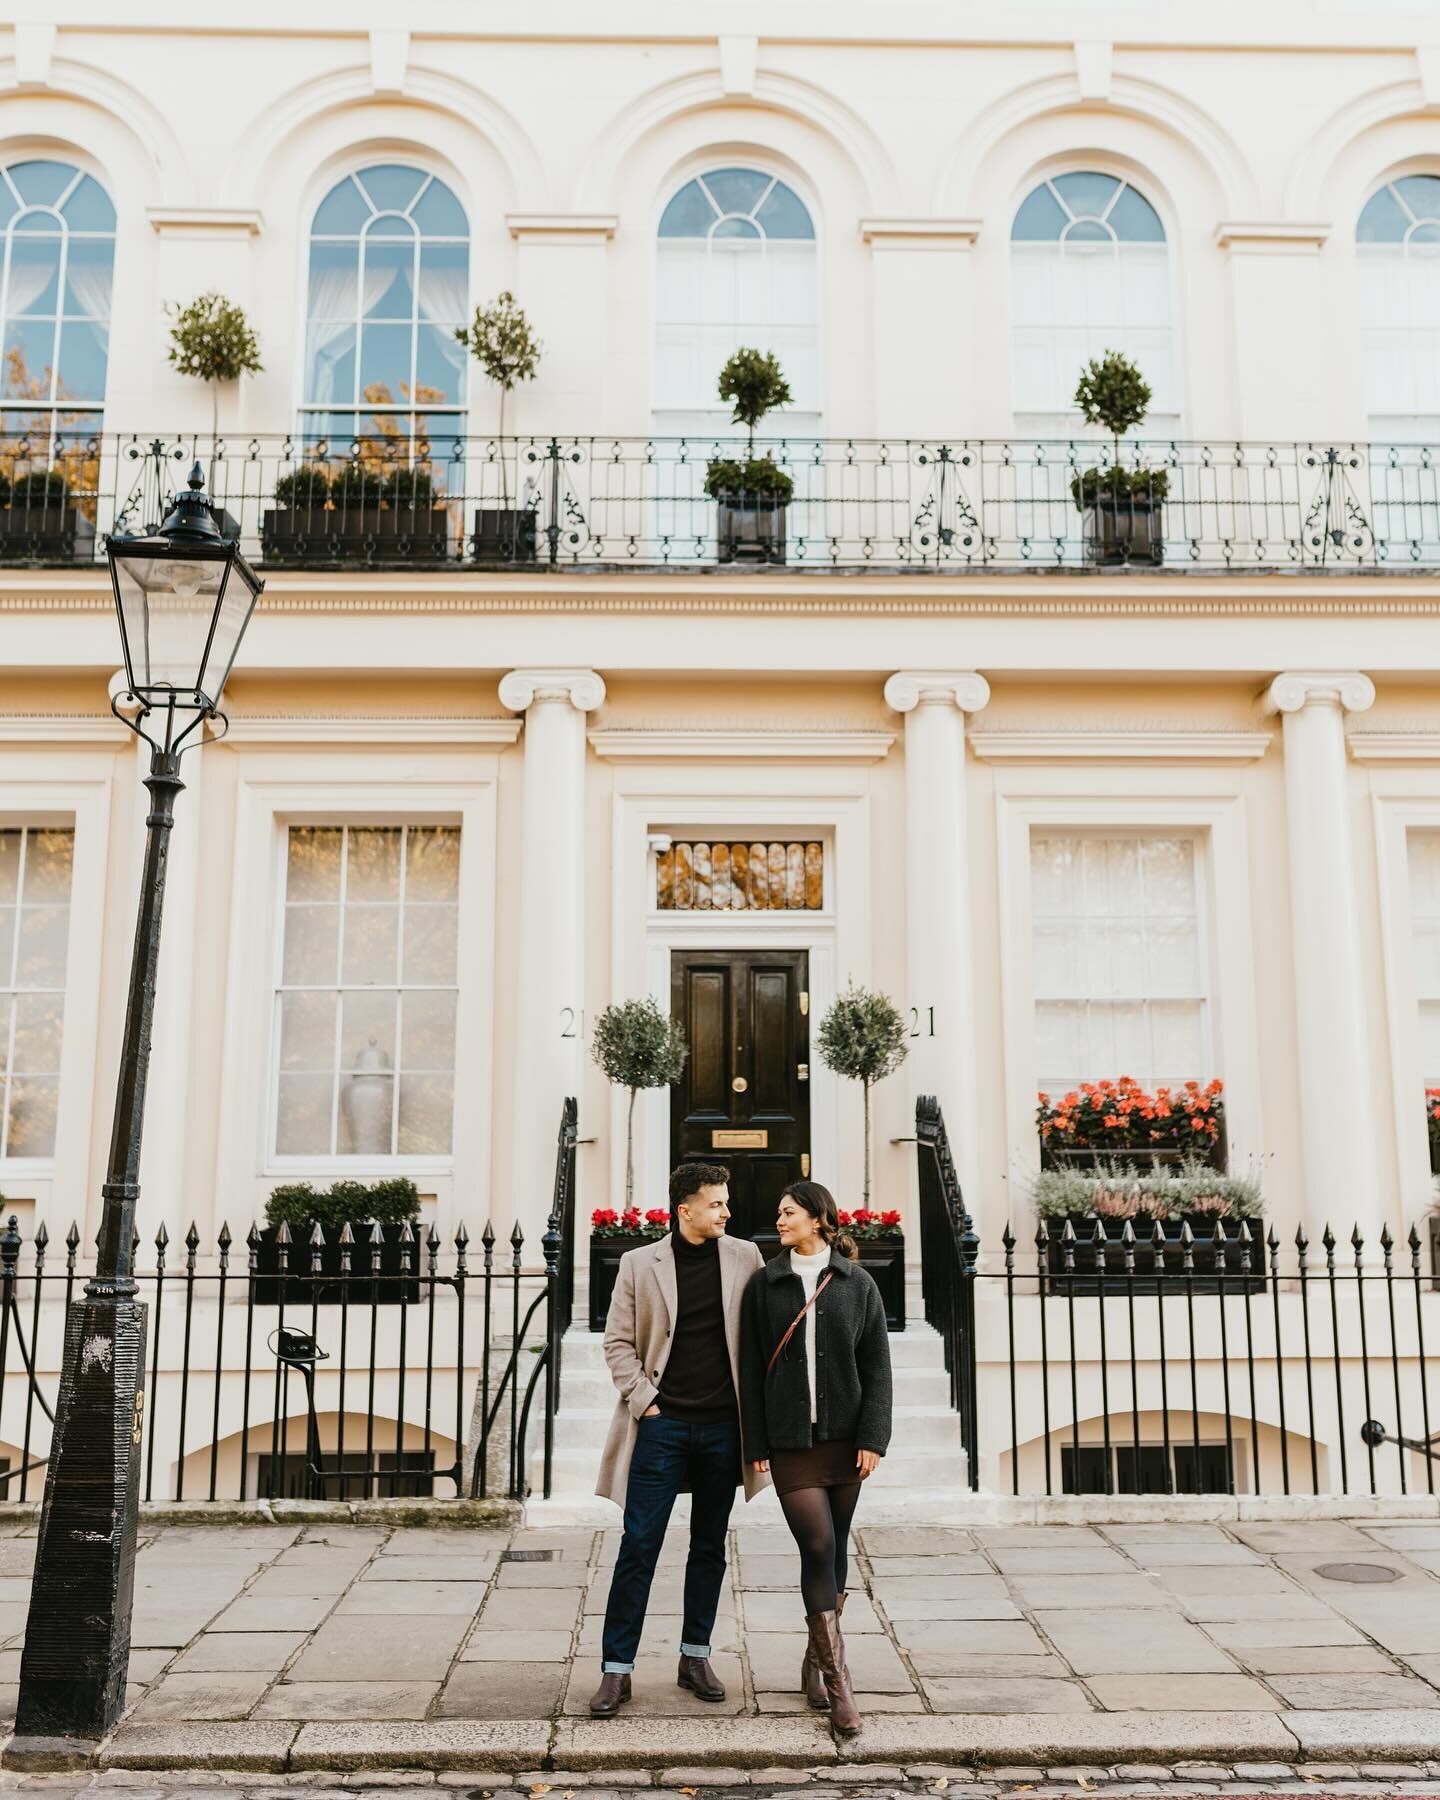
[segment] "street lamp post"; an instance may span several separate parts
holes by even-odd
[[[237,539],[222,539],[204,492],[204,474],[197,462],[164,524],[146,536],[110,535],[107,553],[123,647],[126,689],[112,699],[112,710],[151,747],[146,847],[95,1272],[69,1313],[20,1678],[16,1738],[98,1738],[111,1727],[123,1706],[129,1653],[144,1408],[146,1308],[137,1297],[132,1261],[142,1132],[168,851],[183,752],[202,743],[206,724],[219,720],[222,691],[263,584],[240,554]]]

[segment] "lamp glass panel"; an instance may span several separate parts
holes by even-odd
[[[199,669],[196,686],[214,705],[219,705],[253,602],[253,597],[245,582],[232,575],[229,580],[222,579],[213,635],[204,662]],[[228,574],[231,566],[227,563],[218,566]]]

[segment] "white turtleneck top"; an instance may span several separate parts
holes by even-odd
[[[805,1302],[809,1303],[830,1261],[831,1252],[829,1245],[824,1245],[814,1255],[804,1256],[790,1252],[792,1270],[801,1278]],[[814,1308],[806,1316],[803,1327],[805,1335],[807,1368],[810,1394],[810,1418],[813,1426],[817,1421],[817,1333],[815,1327]]]

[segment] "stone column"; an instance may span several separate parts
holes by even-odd
[[[1376,1239],[1381,1221],[1369,1100],[1372,1071],[1367,1045],[1363,969],[1355,887],[1345,735],[1345,713],[1367,711],[1376,698],[1373,683],[1361,672],[1287,672],[1273,679],[1265,705],[1282,716],[1301,1131],[1301,1216],[1313,1240],[1327,1222],[1345,1239],[1357,1222],[1371,1254],[1378,1254]]]
[[[977,1199],[975,1045],[965,795],[965,715],[985,707],[991,690],[979,673],[902,671],[888,679],[884,692],[887,703],[905,716],[907,1007],[914,1009],[909,1055],[905,1067],[911,1094],[935,1093],[941,1101],[967,1202]]]
[[[586,881],[584,850],[585,716],[603,702],[605,690],[601,677],[588,669],[521,669],[505,675],[498,690],[502,705],[525,714],[523,820],[520,860],[521,916],[515,1011],[515,1103],[512,1115],[511,1193],[514,1210],[529,1243],[543,1226],[553,1183],[555,1139],[563,1097],[578,1093],[584,1028],[583,946]]]

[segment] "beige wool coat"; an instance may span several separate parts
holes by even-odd
[[[604,1354],[619,1397],[602,1456],[596,1492],[624,1508],[631,1460],[638,1433],[638,1421],[655,1400],[673,1341],[678,1292],[672,1239],[668,1237],[630,1250],[620,1259],[603,1341]],[[736,1394],[740,1392],[739,1369],[742,1300],[746,1285],[765,1260],[754,1243],[726,1235],[718,1239],[726,1340]],[[742,1454],[742,1474],[747,1500],[769,1484],[770,1477],[758,1474]]]

